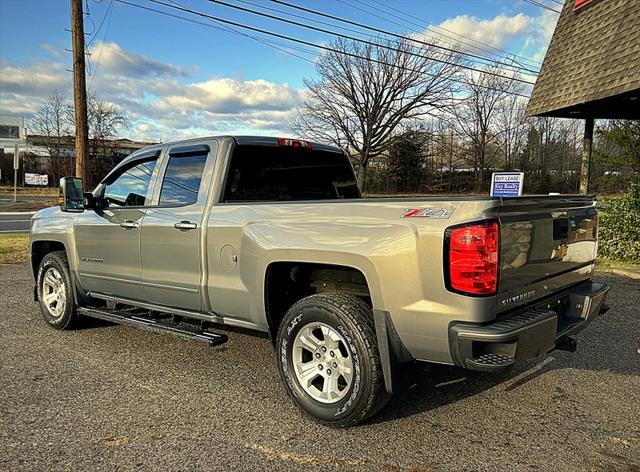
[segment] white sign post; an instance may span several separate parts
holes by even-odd
[[[490,195],[494,197],[517,197],[522,195],[524,178],[524,172],[496,172],[492,174],[491,189]]]
[[[19,148],[18,143],[14,144],[14,157],[13,161],[14,179],[14,202],[18,201],[17,200],[17,177],[19,166]]]
[[[14,158],[13,162],[14,178],[14,202],[17,201],[17,177],[19,166],[19,145],[23,145],[26,144],[26,132],[24,124],[24,118],[20,116],[8,115],[0,115],[0,147],[13,145],[14,149]]]

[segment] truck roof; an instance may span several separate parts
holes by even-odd
[[[279,137],[267,136],[233,135],[215,135],[213,136],[208,136],[169,141],[149,146],[135,152],[135,155],[167,145],[173,145],[183,143],[195,143],[207,141],[214,139],[232,139],[239,145],[252,145],[275,146],[279,145],[278,141]],[[342,149],[336,146],[305,140],[311,144],[312,149],[332,152],[343,153]],[[300,139],[298,138],[286,138],[289,139]]]

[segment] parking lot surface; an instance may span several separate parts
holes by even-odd
[[[500,375],[474,373],[447,366],[417,365],[406,371],[409,390],[394,397],[382,413],[365,425],[335,431],[312,423],[290,404],[279,378],[270,340],[231,332],[229,343],[218,348],[97,321],[75,331],[58,332],[46,326],[32,300],[27,265],[5,265],[0,268],[0,470],[18,470],[406,470],[640,470],[640,282],[629,278],[598,274],[612,285],[609,302],[612,309],[578,336],[577,353],[555,352]]]

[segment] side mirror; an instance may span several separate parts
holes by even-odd
[[[61,211],[66,212],[83,212],[85,207],[84,201],[85,202],[83,190],[83,183],[81,178],[73,177],[65,177],[60,179],[59,200]]]

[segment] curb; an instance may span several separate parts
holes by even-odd
[[[6,216],[25,215],[32,215],[36,213],[35,211],[26,211],[22,212],[0,212],[0,216]]]

